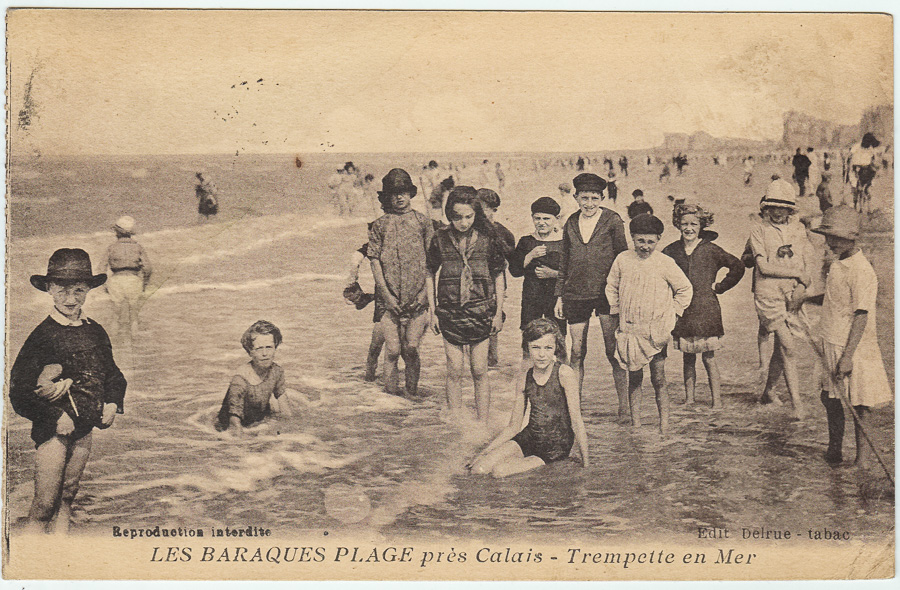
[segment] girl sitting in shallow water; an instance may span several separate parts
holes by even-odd
[[[216,427],[219,431],[230,430],[237,436],[243,435],[243,428],[259,422],[273,412],[290,416],[291,411],[286,392],[284,371],[281,366],[274,362],[276,349],[282,343],[282,334],[276,326],[268,321],[260,320],[251,325],[242,335],[241,344],[250,357],[250,361],[240,367],[232,379],[218,415]]]
[[[589,467],[589,454],[586,434],[581,414],[578,381],[573,370],[564,364],[566,355],[565,340],[554,320],[540,318],[529,323],[523,332],[523,347],[533,366],[518,376],[515,399],[509,422],[501,433],[466,466],[471,472],[502,477],[530,470],[568,457],[573,445],[577,441],[584,467]],[[529,420],[525,429],[521,427],[526,411],[526,405],[530,406]]]

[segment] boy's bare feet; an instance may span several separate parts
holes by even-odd
[[[783,403],[776,395],[772,395],[764,393],[759,400],[761,404],[771,404],[776,407],[779,407],[783,405]]]

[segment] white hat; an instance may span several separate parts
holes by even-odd
[[[783,207],[796,210],[796,194],[793,185],[785,180],[779,178],[772,181],[767,188],[765,194],[760,203],[760,209],[767,206],[778,207]]]
[[[120,230],[121,232],[129,234],[133,234],[134,232],[135,220],[131,217],[126,215],[119,218],[114,225],[114,229]]]

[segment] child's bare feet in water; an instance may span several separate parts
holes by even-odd
[[[776,407],[779,407],[783,405],[783,402],[775,395],[771,395],[765,392],[760,398],[759,403],[764,404],[771,404]]]
[[[659,427],[659,431],[660,435],[664,435],[668,433],[668,419],[663,417],[660,421]]]

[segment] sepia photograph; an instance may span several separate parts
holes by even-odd
[[[894,211],[893,15],[880,13],[772,13],[8,8],[6,15],[7,86],[5,394],[3,408],[3,577],[8,580],[872,580],[895,576]]]

